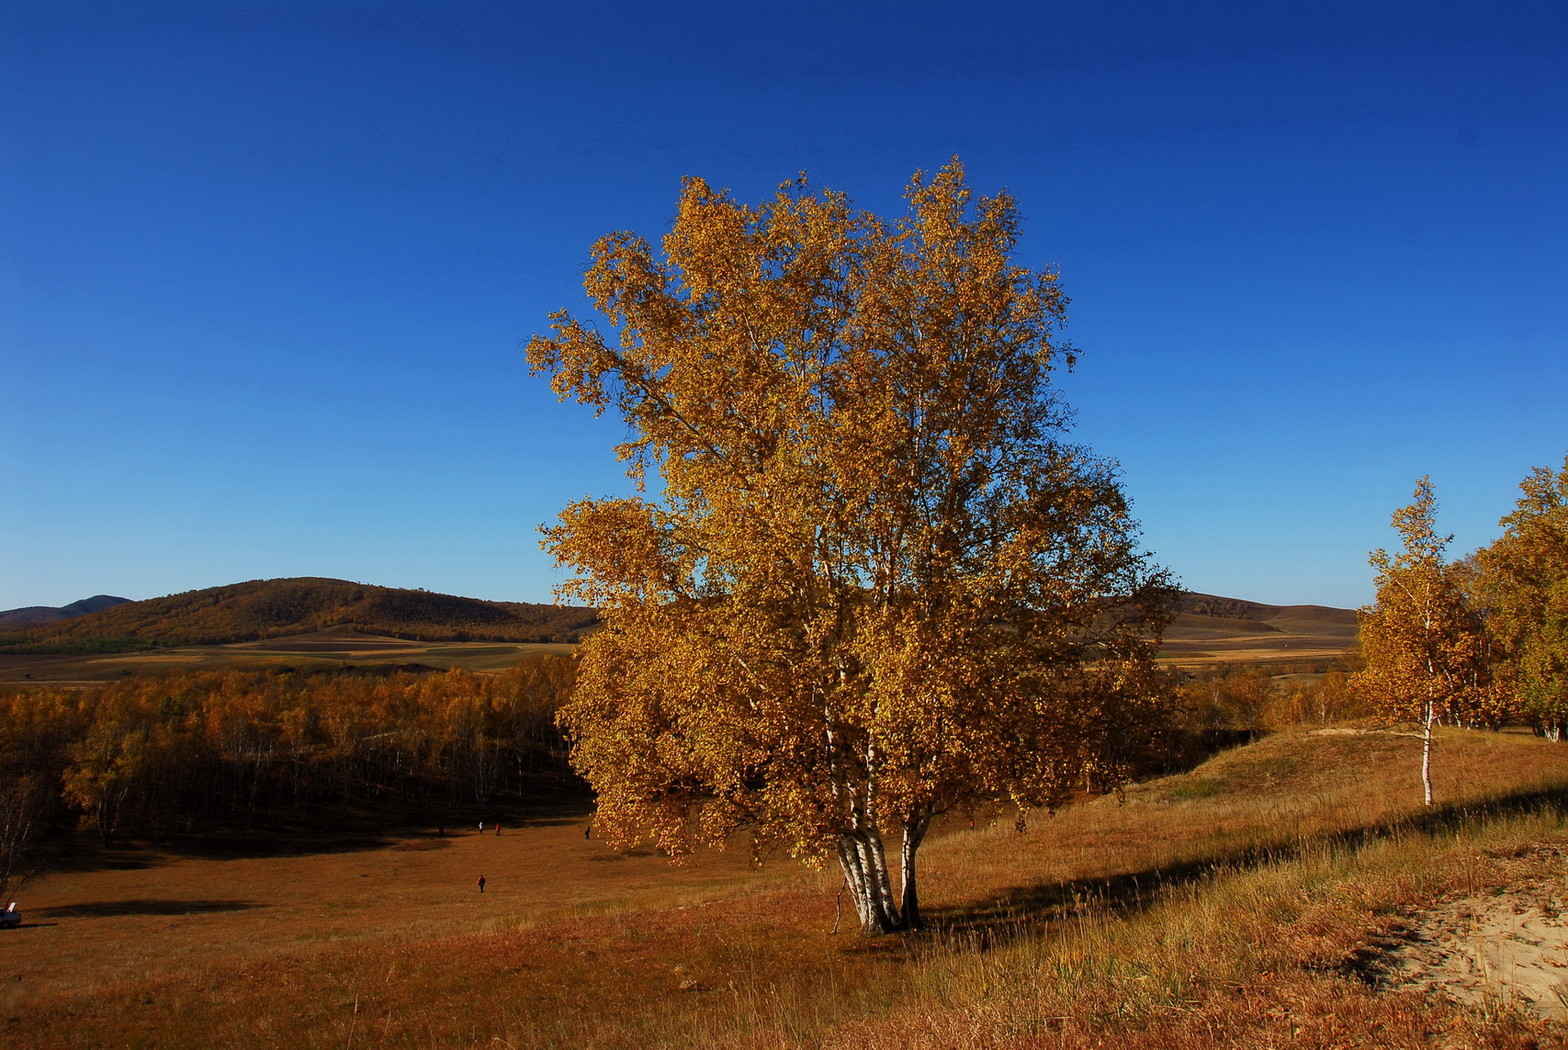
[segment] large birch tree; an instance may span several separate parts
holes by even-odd
[[[596,242],[584,286],[613,334],[562,311],[526,348],[532,369],[548,374],[558,395],[622,417],[629,437],[618,449],[642,495],[572,503],[546,532],[545,545],[573,573],[560,591],[603,610],[603,626],[581,645],[576,693],[560,714],[577,768],[598,793],[596,833],[619,845],[650,840],[674,856],[748,832],[756,849],[838,862],[866,933],[919,924],[917,853],[935,817],[951,808],[989,801],[1023,807],[1054,806],[1085,780],[1114,783],[1126,748],[1148,734],[1163,701],[1150,658],[1173,598],[1167,575],[1149,564],[1113,465],[1064,440],[1070,413],[1051,387],[1052,371],[1074,362],[1060,335],[1068,303],[1055,274],[1017,265],[1018,214],[1008,195],[974,199],[958,161],[907,185],[905,214],[889,222],[796,179],[755,207],[688,178],[661,252],[633,233],[614,233]]]

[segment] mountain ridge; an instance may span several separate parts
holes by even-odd
[[[0,651],[23,652],[111,651],[249,642],[335,628],[428,641],[572,642],[598,623],[598,611],[584,607],[484,600],[415,589],[391,588],[326,577],[294,577],[247,581],[133,602],[102,594],[53,611],[57,613],[107,600],[112,604],[32,623],[0,622]],[[1320,633],[1354,636],[1355,611],[1315,605],[1277,606],[1197,592],[1182,592],[1172,636],[1253,635]],[[47,607],[30,607],[0,616]]]
[[[0,611],[0,629],[25,628],[54,623],[99,611],[133,601],[126,598],[104,594],[98,594],[58,607],[32,606]]]
[[[581,607],[488,601],[415,589],[391,588],[330,578],[299,577],[249,581],[125,603],[69,619],[0,634],[0,650],[15,652],[109,651],[244,642],[337,628],[429,641],[573,641],[599,620],[596,611]]]

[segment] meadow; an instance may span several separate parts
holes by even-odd
[[[434,641],[404,638],[356,627],[337,627],[259,640],[205,645],[182,645],[115,652],[0,652],[0,685],[86,685],[142,675],[195,671],[244,670],[324,670],[392,665],[439,670],[460,669],[484,673],[498,673],[537,653],[567,653],[575,647],[570,642]],[[1276,607],[1193,595],[1217,604],[1219,611],[1252,613],[1236,617],[1191,610],[1180,613],[1166,634],[1161,649],[1160,663],[1173,668],[1216,670],[1241,665],[1269,668],[1275,674],[1303,670],[1322,672],[1335,664],[1355,640],[1355,619],[1350,611],[1304,607]]]
[[[918,935],[865,940],[854,933],[833,872],[814,873],[777,858],[753,868],[744,843],[676,865],[644,851],[618,853],[585,836],[586,810],[501,814],[502,834],[415,828],[352,836],[321,833],[220,852],[82,846],[69,865],[26,886],[27,925],[0,938],[0,1038],[12,1046],[465,1047],[819,1046],[878,1047],[1558,1046],[1563,1033],[1500,997],[1477,1009],[1380,980],[1379,955],[1412,917],[1445,898],[1556,885],[1568,845],[1568,751],[1522,734],[1447,730],[1439,736],[1438,811],[1421,812],[1414,737],[1338,726],[1289,730],[1217,756],[1193,770],[1069,806],[1056,814],[950,815],[927,850],[923,880],[931,927]]]
[[[114,681],[127,677],[176,672],[235,670],[325,670],[393,665],[439,670],[460,669],[486,673],[500,672],[535,654],[571,652],[571,643],[543,643],[421,641],[338,629],[291,635],[268,640],[214,645],[196,645],[110,653],[0,653],[0,684],[86,685]]]

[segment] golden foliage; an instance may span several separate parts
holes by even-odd
[[[1429,478],[1419,480],[1413,503],[1394,512],[1392,522],[1405,547],[1395,557],[1380,549],[1369,560],[1377,572],[1375,605],[1362,611],[1360,633],[1366,668],[1354,677],[1355,687],[1389,717],[1411,721],[1434,719],[1459,724],[1486,722],[1496,703],[1488,686],[1486,637],[1480,619],[1466,599],[1459,575],[1444,557],[1451,536],[1438,536],[1435,526],[1437,499]]]
[[[444,812],[458,804],[484,804],[493,798],[556,790],[569,779],[554,715],[572,680],[572,661],[564,656],[537,656],[498,676],[459,671],[424,674],[226,672],[141,677],[86,690],[32,688],[0,693],[0,786],[27,778],[49,788],[40,811],[55,818],[68,809],[84,814],[106,839],[118,831],[184,831],[284,809],[294,812],[327,804],[385,804]]]
[[[562,594],[604,609],[604,628],[584,641],[577,694],[560,717],[574,741],[574,762],[600,795],[599,825],[617,842],[651,839],[675,855],[749,829],[758,843],[811,861],[837,853],[847,869],[867,869],[873,894],[885,892],[882,835],[904,834],[906,919],[913,910],[913,855],[932,813],[983,799],[1052,806],[1092,768],[1114,779],[1119,746],[1134,741],[1160,702],[1149,656],[1173,597],[1165,575],[1148,567],[1113,466],[1062,440],[1069,414],[1050,388],[1050,372],[1075,356],[1059,337],[1067,303],[1055,275],[1015,265],[1018,213],[1007,195],[975,199],[956,160],[929,177],[917,174],[906,189],[907,213],[890,223],[797,179],[756,207],[688,178],[661,254],[633,233],[613,233],[597,242],[584,287],[617,335],[612,339],[563,311],[527,355],[560,396],[621,415],[631,435],[617,450],[642,488],[651,467],[660,476],[656,499],[580,500],[546,531],[545,547],[574,571]]]
[[[1488,612],[1488,625],[1499,650],[1498,669],[1501,678],[1517,691],[1525,713],[1548,735],[1560,740],[1568,729],[1568,459],[1566,455],[1560,472],[1537,466],[1520,484],[1521,494],[1512,512],[1500,520],[1505,532],[1491,545],[1478,552],[1476,589]]]

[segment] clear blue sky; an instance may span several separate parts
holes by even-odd
[[[1023,262],[1061,267],[1083,362],[1062,386],[1079,411],[1077,438],[1120,460],[1150,547],[1190,588],[1265,601],[1356,605],[1370,598],[1366,551],[1392,542],[1388,514],[1430,472],[1458,553],[1488,541],[1530,466],[1563,461],[1568,434],[1568,6],[1541,4],[821,4],[22,4],[10,5],[0,46],[0,484],[0,607],[64,603],[100,591],[138,598],[259,577],[325,575],[493,598],[547,601],[557,574],[537,546],[537,528],[571,498],[627,489],[609,450],[621,427],[555,401],[518,352],[553,308],[585,309],[579,281],[592,239],[615,228],[662,234],[685,173],[757,199],[798,170],[889,212],[910,173],[961,155],[978,190],[1011,190],[1026,217]]]

